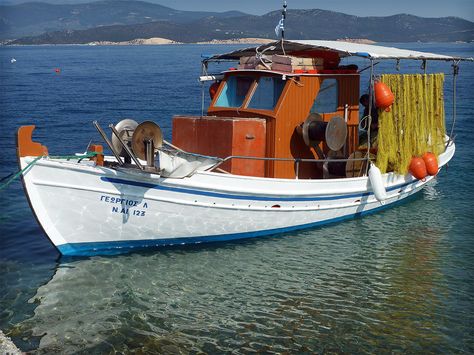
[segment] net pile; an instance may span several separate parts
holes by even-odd
[[[393,171],[400,174],[406,174],[411,160],[413,156],[419,156],[428,151],[438,155],[444,150],[445,124],[444,99],[443,94],[444,74],[386,74],[381,76],[381,81],[390,87],[395,97],[395,101],[390,111],[380,113],[379,120],[377,166],[382,172]]]

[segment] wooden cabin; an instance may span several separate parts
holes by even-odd
[[[239,69],[226,71],[205,116],[175,116],[173,120],[173,144],[187,151],[206,155],[223,157],[231,156],[243,156],[263,158],[288,158],[292,161],[266,160],[232,159],[220,167],[224,170],[234,174],[250,176],[282,178],[295,178],[298,170],[298,178],[323,178],[322,164],[311,162],[300,163],[298,168],[292,159],[321,159],[321,155],[325,156],[346,158],[353,153],[358,145],[359,103],[359,85],[360,77],[356,68],[339,67],[337,61],[316,70],[306,70],[287,72],[263,69]],[[298,129],[311,113],[317,113],[325,123],[337,116],[341,117],[347,125],[347,137],[343,148],[337,152],[331,152],[325,142],[321,141],[318,145],[320,149],[307,145]]]

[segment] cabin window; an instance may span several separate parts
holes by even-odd
[[[257,87],[248,105],[248,108],[255,109],[273,110],[283,90],[285,83],[280,77],[268,77],[264,76],[259,78],[258,82]]]
[[[236,76],[231,76],[226,79],[223,88],[220,95],[216,101],[215,106],[220,107],[241,107],[248,92],[254,80],[252,77]]]
[[[338,83],[337,79],[324,79],[321,84],[318,94],[314,102],[312,107],[311,112],[322,113],[329,113],[336,112],[338,108]]]

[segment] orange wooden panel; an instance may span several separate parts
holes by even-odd
[[[265,120],[243,120],[234,120],[232,148],[232,155],[246,156],[265,157],[266,147],[266,139],[265,134],[266,124]],[[232,167],[231,172],[240,175],[253,176],[257,176],[261,177],[265,176],[265,161],[261,160],[257,161],[253,160],[234,159],[232,162]]]
[[[211,116],[201,117],[183,116],[175,116],[173,120],[173,144],[186,151],[212,156],[224,158],[232,155],[262,157],[265,157],[266,139],[266,123],[264,119],[252,118],[215,117]],[[234,174],[252,176],[264,176],[265,170],[265,162],[261,160],[234,159],[221,165],[221,168]]]
[[[104,165],[104,161],[103,146],[99,144],[91,144],[88,149],[88,152],[93,152],[98,154],[90,158],[90,160],[94,161],[98,166],[102,166]]]
[[[337,78],[339,87],[338,107],[336,112],[322,114],[323,120],[328,121],[335,116],[344,117],[344,106],[348,104],[348,136],[346,144],[346,156],[351,153],[357,148],[359,112],[359,75],[345,75],[343,76],[328,76],[324,77],[308,76],[301,76],[299,82],[292,82],[284,101],[277,113],[275,127],[274,157],[319,159],[316,152],[305,145],[301,136],[294,129],[305,120],[309,114],[322,82],[324,78]],[[294,178],[296,169],[293,162],[278,162],[274,164],[272,176],[280,178]],[[322,176],[322,165],[315,163],[301,163],[299,169],[299,178],[316,178]],[[329,148],[324,144],[320,144],[323,151],[327,153]]]
[[[194,119],[189,119],[188,117],[174,116],[172,123],[172,143],[177,146],[184,150],[192,152],[195,148],[198,137],[197,135],[196,120]]]
[[[222,120],[219,132],[209,131],[209,121],[207,118],[184,116],[176,116],[173,118],[172,141],[174,145],[186,151],[206,155],[222,157],[230,155],[231,151],[229,147],[232,138],[231,133],[231,126],[229,120]],[[220,166],[225,170],[230,170],[230,162]],[[212,142],[217,143],[212,146]],[[209,135],[214,136],[210,139]],[[226,137],[227,141],[223,139]]]
[[[222,117],[260,117],[266,119],[266,156],[278,158],[298,158],[319,159],[314,149],[306,146],[302,138],[295,130],[308,116],[323,80],[329,78],[337,79],[339,84],[338,99],[338,107],[336,112],[322,114],[324,121],[328,121],[335,116],[344,117],[344,105],[348,104],[348,136],[345,151],[346,155],[352,153],[358,145],[359,99],[359,76],[349,72],[347,75],[304,76],[288,78],[287,83],[274,110],[256,110],[245,108],[245,103],[241,109],[210,106],[207,113]],[[296,169],[293,161],[286,162],[266,162],[265,177],[294,178]],[[301,163],[299,169],[299,178],[313,178],[322,177],[322,165],[315,163]],[[322,143],[321,147],[327,154],[328,148]],[[258,75],[245,73],[245,75]]]
[[[310,147],[306,146],[301,136],[296,133],[296,127],[302,123],[307,118],[319,88],[320,84],[318,77],[310,76],[302,76],[291,81],[283,101],[280,106],[275,121],[275,127],[274,156],[280,158],[302,158],[313,159],[317,157]],[[295,167],[293,162],[275,162],[273,169],[273,177],[280,178],[295,178]],[[303,178],[316,177],[316,164],[312,163],[300,164],[299,177]]]
[[[35,128],[34,124],[27,126],[22,126],[18,129],[17,136],[17,153],[18,157],[33,156],[39,156],[48,155],[48,151],[47,147],[40,144],[32,141],[32,134]]]

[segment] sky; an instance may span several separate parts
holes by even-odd
[[[300,8],[311,9],[316,8],[346,13],[351,15],[364,16],[385,16],[402,13],[406,13],[424,17],[436,17],[457,16],[474,22],[474,0],[468,0],[363,0],[329,0],[324,1],[306,0],[287,0],[288,7],[293,9]],[[260,15],[281,8],[283,1],[279,0],[242,0],[234,1],[212,0],[144,0],[151,1],[180,10],[191,10],[218,11],[237,10],[248,13]]]

